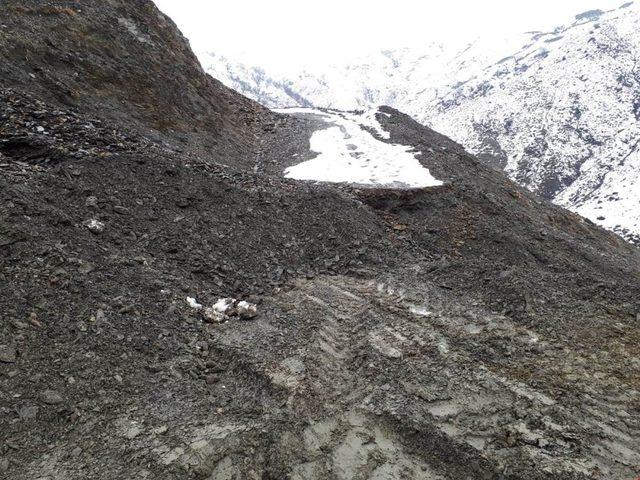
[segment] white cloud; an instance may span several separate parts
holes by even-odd
[[[571,20],[575,14],[591,9],[608,9],[617,7],[626,0],[437,0],[324,0],[320,2],[302,2],[298,0],[217,0],[213,1],[193,0],[155,0],[157,5],[174,20],[196,48],[203,48],[234,58],[248,60],[267,66],[276,66],[295,63],[316,64],[340,60],[376,49],[406,46],[437,41],[445,44],[479,36],[499,36],[531,30],[549,29]]]

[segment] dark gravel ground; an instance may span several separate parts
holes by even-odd
[[[68,21],[119,51],[132,30],[117,18],[133,18],[156,47],[142,42],[130,55],[150,72],[196,69],[188,49],[170,65],[159,60],[163,48],[176,53],[179,33],[164,22],[159,36],[150,2],[108,2],[103,9],[91,2],[33,2],[22,12],[18,2],[8,2],[2,24],[29,26],[19,33],[2,30],[0,45],[12,40],[32,52],[30,60],[12,51],[2,58],[0,148],[0,478],[18,479],[151,478],[270,479],[635,479],[640,473],[640,252],[618,237],[523,190],[445,138],[389,108],[380,119],[392,140],[422,150],[421,160],[445,186],[426,190],[379,190],[289,181],[279,176],[294,152],[308,159],[309,136],[318,123],[311,115],[298,118],[273,114],[221,88],[199,93],[206,83],[166,100],[161,92],[154,107],[127,103],[122,110],[109,107],[136,91],[127,81],[87,83],[83,96],[53,94],[39,76],[25,89],[19,69],[46,61],[47,78],[80,84],[90,76],[84,64],[77,79],[47,51],[43,31],[56,25],[52,43],[78,45],[74,53],[90,60],[90,70],[115,61],[111,51],[82,48]],[[258,318],[214,324],[186,302],[189,296],[207,307],[223,296],[257,303]],[[207,102],[218,111],[217,128],[190,131],[181,121]],[[170,101],[179,120],[161,129],[153,120]],[[44,12],[44,8],[73,8],[76,13]],[[243,105],[247,123],[232,105]],[[157,86],[148,78],[150,96]]]

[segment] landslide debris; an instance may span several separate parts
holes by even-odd
[[[0,459],[1,478],[324,479],[633,479],[640,474],[640,380],[640,253],[618,237],[515,186],[454,143],[392,109],[379,119],[393,141],[421,151],[420,160],[445,186],[423,190],[383,190],[299,182],[281,178],[292,158],[309,159],[309,139],[319,121],[270,113],[204,76],[175,26],[148,1],[108,2],[5,2],[0,13],[0,46],[8,53],[0,58]],[[211,322],[204,312],[217,306],[251,319]]]

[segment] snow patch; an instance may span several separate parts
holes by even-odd
[[[241,301],[237,303],[236,309],[238,316],[243,319],[249,319],[254,318],[258,314],[256,305],[246,301]]]
[[[189,306],[190,307],[194,309],[199,310],[203,308],[203,306],[197,302],[195,298],[191,297],[187,297],[186,300],[186,301]]]
[[[292,179],[396,188],[422,188],[438,186],[444,184],[432,176],[427,168],[421,165],[411,147],[381,141],[363,127],[368,127],[375,131],[378,137],[388,140],[389,134],[383,130],[376,117],[376,110],[362,114],[320,111],[312,109],[295,108],[280,110],[281,113],[311,114],[320,118],[327,124],[327,128],[315,131],[310,140],[310,149],[318,154],[315,158],[286,169],[285,176]]]
[[[225,314],[231,309],[232,309],[235,301],[233,298],[221,298],[214,304],[212,308],[216,311],[220,313]]]
[[[410,309],[411,313],[412,313],[417,316],[424,317],[430,317],[433,315],[432,312],[425,307],[421,306],[411,306]]]
[[[248,320],[255,318],[258,314],[258,310],[257,305],[246,301],[242,301],[232,298],[220,298],[211,306],[206,308],[193,297],[187,297],[186,302],[190,308],[200,311],[202,316],[207,323],[223,323],[227,321],[232,317],[236,316],[241,319]]]

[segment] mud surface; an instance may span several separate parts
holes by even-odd
[[[378,118],[394,142],[415,147],[421,161],[445,186],[423,190],[379,190],[285,180],[284,168],[313,156],[308,139],[320,123],[311,116],[289,117],[252,110],[255,126],[244,125],[232,110],[221,114],[222,123],[238,127],[212,134],[218,145],[205,153],[199,132],[163,133],[152,121],[126,111],[101,115],[92,100],[49,99],[42,84],[26,90],[6,75],[0,82],[0,478],[23,479],[151,478],[170,479],[599,479],[634,480],[640,473],[640,255],[637,248],[581,218],[529,194],[445,138],[389,108]],[[187,298],[208,307],[225,296],[257,303],[258,317],[212,324]],[[108,2],[108,8],[86,10],[109,26],[125,13],[140,19],[150,2]],[[16,10],[42,32],[50,17]],[[124,42],[132,30],[122,23],[109,42]],[[85,2],[41,2],[40,6],[77,8]],[[4,57],[5,69],[18,72],[19,61]],[[42,45],[36,30],[21,40]],[[252,141],[242,146],[234,141],[237,132]],[[159,48],[172,48],[159,37],[151,37]],[[91,17],[77,13],[72,17],[91,25]],[[213,105],[237,94],[210,97]]]

